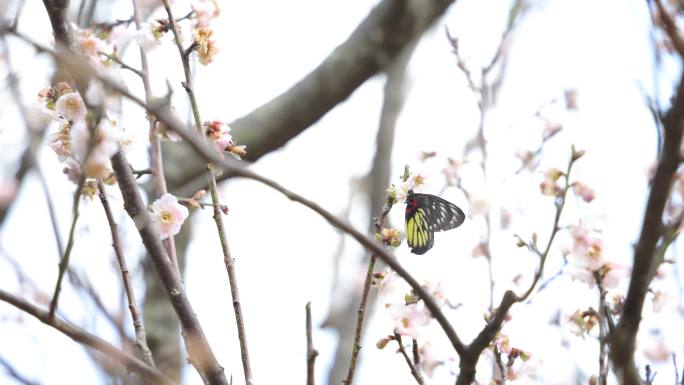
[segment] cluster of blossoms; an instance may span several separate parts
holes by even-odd
[[[50,146],[57,155],[60,161],[65,163],[65,172],[71,181],[78,182],[82,175],[87,178],[108,179],[112,173],[108,159],[117,152],[125,133],[116,119],[105,117],[100,121],[97,127],[90,128],[86,119],[87,109],[81,95],[65,83],[60,83],[53,87],[45,89],[39,93],[40,102],[40,110],[47,116],[59,124],[59,130],[50,138]]]
[[[487,353],[498,354],[498,357],[490,357],[494,360],[502,364],[497,365],[497,371],[505,371],[503,378],[513,383],[517,383],[516,379],[525,383],[530,380],[526,377],[532,377],[541,361],[532,359],[531,353],[515,346],[511,342],[511,338],[503,332],[499,332],[496,337]],[[500,383],[495,380],[491,383]]]
[[[124,132],[116,120],[104,117],[95,128],[90,129],[87,119],[87,109],[81,96],[66,83],[58,83],[56,86],[42,90],[39,94],[41,112],[59,124],[59,130],[51,136],[50,146],[57,155],[59,160],[65,164],[64,172],[71,181],[78,184],[83,179],[82,193],[87,197],[93,197],[97,192],[97,180],[102,180],[106,183],[113,184],[115,179],[111,170],[110,159],[125,142]],[[178,203],[177,198],[170,194],[166,194],[152,204],[152,218],[163,239],[178,233],[183,222],[188,216],[188,209]]]
[[[430,322],[432,315],[423,301],[418,298],[393,271],[374,273],[373,285],[378,288],[380,297],[394,324],[394,332],[401,336],[409,337],[415,341],[419,338],[423,330]],[[425,342],[419,346],[421,369],[431,378],[435,368],[445,361],[438,358],[429,342]],[[438,283],[426,282],[422,287],[428,292],[439,307],[445,305],[448,301],[442,285]],[[379,340],[376,346],[382,350],[390,341],[397,340],[393,334]]]
[[[212,39],[213,31],[210,27],[211,21],[220,15],[220,7],[217,0],[194,0],[191,5],[192,12],[188,15],[192,23],[191,27],[193,43],[191,49],[196,50],[200,64],[207,65],[212,62],[214,57],[218,52],[216,41]],[[135,35],[135,40],[140,47],[148,53],[161,45],[161,40],[165,34],[171,30],[172,26],[168,19],[158,19],[151,23],[144,23]],[[177,20],[175,24],[180,37],[183,37],[180,21],[185,18]]]
[[[402,177],[402,184],[398,187],[393,184],[387,189],[387,194],[393,204],[400,202],[405,202],[408,195],[409,191],[418,192],[422,191],[423,187],[425,186],[426,178],[422,173],[407,173]]]
[[[571,226],[569,231],[572,241],[572,248],[568,252],[570,255],[569,259],[572,265],[569,271],[570,276],[574,279],[587,283],[591,288],[599,281],[605,289],[610,289],[617,287],[620,281],[629,275],[629,268],[621,264],[607,260],[604,254],[604,243],[595,233],[583,227],[575,226]]]

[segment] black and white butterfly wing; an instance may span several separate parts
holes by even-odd
[[[417,205],[425,210],[428,222],[428,230],[433,231],[446,231],[460,226],[465,221],[465,215],[459,207],[452,203],[438,196],[427,194],[412,194],[417,201]]]
[[[412,253],[417,254],[423,254],[434,246],[434,231],[443,231],[455,228],[461,225],[465,221],[465,216],[462,210],[455,205],[439,197],[428,194],[419,194],[409,193],[406,202],[406,211],[405,215],[406,225],[406,238]]]

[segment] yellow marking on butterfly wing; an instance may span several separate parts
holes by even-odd
[[[422,209],[418,209],[415,215],[414,215],[416,222],[415,226],[417,231],[417,242],[420,247],[424,247],[427,243],[427,238],[426,233],[427,227],[425,211]]]
[[[406,233],[407,241],[408,245],[412,247],[415,243],[415,236],[414,232],[415,228],[415,221],[413,216],[406,221]]]

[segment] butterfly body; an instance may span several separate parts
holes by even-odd
[[[406,238],[412,253],[417,254],[423,254],[434,246],[434,232],[439,231],[444,231],[455,228],[461,225],[465,219],[465,215],[461,209],[452,203],[445,200],[437,196],[429,194],[420,194],[409,191],[406,200],[405,218],[406,224]]]

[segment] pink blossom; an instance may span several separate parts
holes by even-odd
[[[62,115],[65,119],[75,121],[85,119],[87,111],[85,104],[83,100],[78,92],[71,92],[63,95],[57,99],[55,106],[55,110]]]
[[[218,120],[203,123],[207,137],[214,145],[219,152],[223,152],[234,144],[233,139],[231,134],[230,136],[231,127]]]
[[[197,27],[208,27],[212,19],[216,18],[220,13],[220,8],[218,2],[215,0],[195,0],[191,5],[197,23]]]
[[[389,305],[388,309],[392,318],[394,319],[396,331],[400,334],[405,336],[409,336],[415,340],[420,334],[420,327],[428,324],[430,318],[427,310],[424,306],[413,303],[408,305],[400,304]]]
[[[577,181],[572,184],[574,193],[583,200],[588,203],[592,201],[596,196],[595,191],[582,182]]]
[[[160,46],[161,42],[161,35],[157,32],[159,28],[155,25],[147,23],[142,23],[139,30],[135,32],[134,38],[136,42],[141,49],[146,52],[150,52]]]
[[[62,161],[66,160],[72,153],[71,128],[71,124],[63,120],[60,126],[60,130],[56,133],[51,135],[50,140],[49,146],[57,155],[59,160]]]
[[[449,185],[456,185],[460,178],[459,170],[462,165],[462,162],[448,157],[448,165],[443,171]]]
[[[573,240],[572,253],[572,261],[575,266],[585,268],[591,271],[596,271],[604,264],[603,253],[604,246],[603,241],[592,233],[587,228],[576,226],[572,226],[570,229],[570,234]]]
[[[78,121],[74,122],[71,128],[71,138],[73,145],[73,155],[79,162],[86,162],[83,166],[83,171],[88,177],[105,178],[111,173],[109,166],[109,158],[115,154],[118,150],[120,141],[122,137],[122,132],[116,120],[108,119],[103,119],[97,129],[97,137],[93,144],[91,137],[91,133],[84,121]]]
[[[427,292],[431,295],[436,304],[440,307],[446,303],[447,303],[446,293],[441,283],[426,282],[423,286]]]
[[[602,282],[605,288],[609,289],[616,288],[619,284],[622,279],[628,277],[630,274],[630,270],[627,266],[620,264],[612,262],[606,262],[601,268],[599,272],[602,278]]]
[[[165,239],[178,233],[183,223],[189,214],[188,209],[180,204],[174,195],[166,193],[152,204],[152,219],[160,234],[161,239]]]
[[[419,347],[420,361],[420,365],[422,370],[429,378],[433,378],[434,371],[438,366],[442,364],[442,360],[439,360],[435,354],[430,342],[426,342],[426,343]]]
[[[93,58],[97,58],[100,51],[104,51],[106,48],[105,42],[97,38],[93,35],[89,35],[87,36],[83,35],[77,37],[77,42],[80,48],[82,53]]]
[[[81,167],[77,162],[72,159],[68,159],[64,168],[63,167],[63,172],[67,177],[67,179],[77,185],[81,176]]]
[[[392,271],[385,274],[383,278],[378,284],[378,292],[381,297],[386,298],[390,296],[394,293],[399,282],[397,272]]]
[[[545,121],[545,126],[542,135],[544,140],[547,140],[551,138],[561,131],[562,127],[561,123],[548,120]]]
[[[564,175],[560,170],[553,168],[544,172],[544,178],[540,184],[540,189],[543,195],[550,196],[559,196],[561,193],[561,188],[557,182],[560,177]]]

